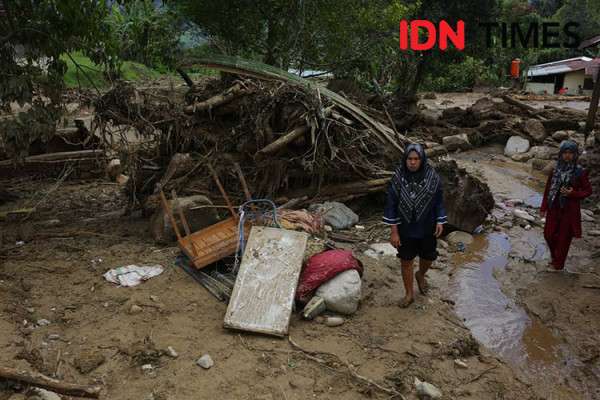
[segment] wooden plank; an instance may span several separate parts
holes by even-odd
[[[250,233],[224,321],[224,327],[279,336],[283,336],[287,334],[296,289],[302,265],[308,237],[307,233],[268,227],[253,227]]]

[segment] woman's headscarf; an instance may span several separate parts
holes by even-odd
[[[558,195],[560,207],[564,207],[566,199],[566,197],[560,194],[560,188],[571,186],[571,180],[579,173],[580,167],[577,166],[577,161],[579,156],[577,143],[571,140],[565,140],[560,145],[557,164],[553,172],[550,190],[548,196],[548,204],[551,206]],[[562,157],[565,151],[572,151],[574,155],[573,161],[569,162],[564,161]]]
[[[441,181],[439,176],[429,164],[423,146],[419,144],[408,144],[405,149],[403,159],[400,165],[398,166],[392,179],[392,188],[397,194],[399,201],[398,209],[404,223],[417,222],[430,209],[436,193],[438,191]],[[419,156],[421,160],[421,165],[418,171],[412,172],[406,167],[408,157],[411,152],[416,152]]]

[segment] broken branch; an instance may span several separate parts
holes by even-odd
[[[44,375],[37,373],[23,371],[19,371],[15,369],[4,367],[0,367],[0,378],[30,384],[34,386],[42,388],[61,394],[68,396],[91,398],[99,398],[100,393],[102,388],[99,386],[87,386],[69,383],[65,383],[48,377]]]

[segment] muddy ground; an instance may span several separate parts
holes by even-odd
[[[102,180],[33,181],[29,180],[2,182],[3,186],[22,195],[19,200],[2,206],[1,210],[36,206],[36,211],[25,220],[0,221],[0,365],[37,371],[64,381],[103,385],[103,399],[330,399],[397,398],[396,391],[408,399],[417,399],[413,378],[429,382],[441,389],[446,399],[600,399],[600,280],[592,254],[600,245],[600,240],[586,235],[575,243],[568,264],[577,274],[544,274],[547,256],[540,225],[529,227],[511,216],[515,198],[526,202],[519,207],[537,214],[544,177],[503,157],[499,147],[453,155],[461,164],[488,182],[498,204],[485,230],[464,253],[451,253],[436,263],[428,275],[434,288],[428,297],[419,296],[413,308],[401,309],[396,305],[404,293],[396,257],[373,259],[363,254],[369,243],[387,240],[388,229],[380,224],[381,197],[353,204],[366,230],[349,232],[365,239],[363,243],[338,245],[352,248],[365,266],[362,303],[358,313],[336,328],[292,316],[290,338],[306,351],[293,347],[288,340],[244,334],[222,328],[226,307],[173,263],[179,251],[175,246],[157,246],[151,238],[149,221],[138,215],[122,217],[125,200],[118,185]],[[119,265],[156,263],[165,266],[165,273],[133,288],[121,288],[105,281],[102,273]],[[0,382],[0,400],[25,398],[24,388]],[[202,354],[210,354],[216,365],[207,371],[194,364]],[[323,242],[312,238],[308,255],[323,248]],[[584,222],[584,230],[599,229],[598,223]],[[169,345],[179,354],[175,359],[166,353]],[[472,103],[479,95],[469,95],[463,103]],[[460,358],[468,367],[463,369],[454,362]]]

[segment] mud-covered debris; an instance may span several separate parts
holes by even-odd
[[[87,374],[93,371],[103,364],[104,364],[106,360],[105,356],[101,353],[96,351],[94,352],[86,353],[75,358],[74,363],[75,368],[82,374]]]
[[[465,358],[476,356],[480,355],[480,349],[479,344],[472,335],[468,336],[469,337],[459,339],[452,343],[449,349],[448,354],[458,357]]]

